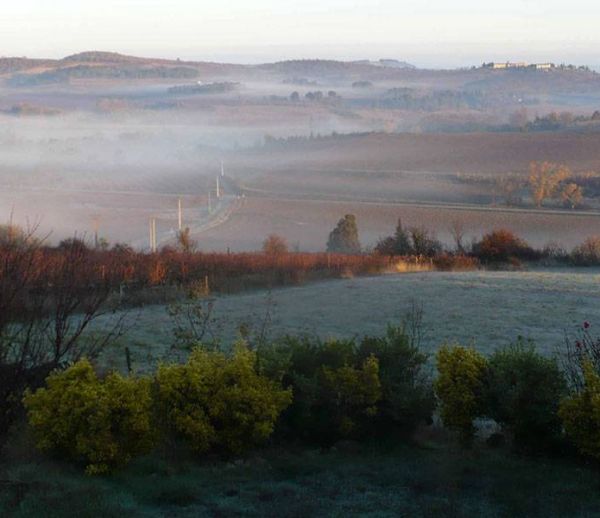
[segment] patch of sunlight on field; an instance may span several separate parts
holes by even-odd
[[[519,336],[534,339],[542,353],[551,354],[562,344],[565,332],[574,333],[584,320],[588,320],[600,330],[600,270],[581,270],[571,269],[523,272],[470,272],[452,273],[434,272],[390,275],[329,281],[296,287],[226,296],[216,297],[214,314],[216,321],[211,327],[212,331],[226,341],[233,339],[241,323],[248,323],[259,329],[269,313],[269,336],[291,333],[317,334],[323,337],[349,337],[383,333],[388,323],[398,322],[410,307],[413,300],[424,307],[424,347],[433,352],[441,343],[456,341],[472,345],[485,352],[514,340]],[[140,310],[132,310],[133,325],[121,342],[129,344],[134,358],[139,363],[152,362],[163,355],[172,342],[172,323],[164,306],[150,306]],[[105,357],[105,361],[119,368],[123,362],[124,354],[115,346]]]

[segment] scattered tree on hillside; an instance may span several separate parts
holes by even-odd
[[[376,244],[375,251],[383,255],[397,256],[414,255],[420,255],[428,257],[433,257],[439,254],[442,250],[442,244],[428,230],[423,227],[413,227],[405,229],[402,224],[401,219],[399,219],[394,235],[383,238]]]
[[[397,226],[396,227],[394,236],[395,246],[395,253],[398,255],[409,255],[412,251],[412,247],[410,242],[410,238],[408,233],[403,227],[401,218],[398,218]]]
[[[177,233],[177,240],[178,246],[180,250],[186,253],[191,253],[197,250],[197,242],[191,238],[190,230],[188,226],[182,230]]]
[[[358,232],[355,215],[347,214],[341,219],[339,221],[337,225],[330,234],[327,244],[327,250],[330,252],[334,252],[351,254],[360,253],[361,247],[358,236]]]
[[[569,206],[571,209],[575,209],[577,205],[581,203],[583,196],[583,191],[581,187],[575,183],[567,183],[564,187],[561,193],[561,198],[564,204]]]
[[[527,108],[523,107],[518,110],[512,113],[509,118],[509,123],[512,127],[520,129],[525,129],[529,121],[529,116]]]
[[[284,238],[276,234],[270,234],[264,241],[262,247],[263,252],[268,255],[280,255],[284,254],[288,252],[288,244]]]
[[[529,184],[536,207],[541,207],[544,200],[555,195],[561,183],[570,177],[572,173],[567,166],[548,162],[531,162],[529,172]]]
[[[430,231],[423,227],[413,227],[409,229],[414,254],[421,256],[434,257],[442,251],[442,246],[441,244]]]
[[[520,200],[518,194],[524,185],[524,180],[521,176],[514,174],[509,174],[501,176],[496,182],[494,187],[501,193],[507,206],[514,205]]]

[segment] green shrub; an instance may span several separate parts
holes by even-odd
[[[28,422],[34,433],[37,447],[44,451],[54,451],[74,460],[86,463],[86,473],[91,474],[105,473],[128,463],[133,457],[150,451],[155,443],[151,415],[151,381],[146,378],[125,378],[117,374],[110,374],[103,380],[98,378],[88,360],[81,360],[63,372],[52,373],[47,379],[47,387],[25,394],[24,404],[28,414]]]
[[[186,440],[196,452],[202,453],[213,450],[225,453],[240,453],[251,446],[265,441],[271,434],[278,416],[291,403],[291,391],[282,389],[280,384],[257,373],[256,354],[248,349],[244,343],[238,343],[231,357],[217,351],[207,351],[200,348],[194,349],[185,365],[161,365],[156,376],[157,409],[167,428]]]
[[[527,450],[540,450],[552,445],[561,436],[561,424],[558,415],[559,402],[566,388],[564,377],[555,360],[544,357],[537,353],[532,344],[520,341],[515,344],[495,351],[488,361],[488,393],[486,415],[511,431],[517,448]]]
[[[591,362],[587,361],[583,366],[584,386],[579,392],[565,399],[560,403],[559,414],[567,436],[579,450],[583,454],[600,461],[600,377],[593,367]]]
[[[438,350],[436,357],[438,376],[434,383],[435,392],[440,402],[440,411],[443,422],[449,428],[459,431],[462,441],[467,444],[471,442],[474,432],[473,420],[477,417],[482,415],[484,403],[484,392],[487,363],[486,358],[473,349],[460,346],[449,346],[445,345]]]
[[[332,430],[342,437],[349,437],[354,434],[363,419],[374,417],[378,413],[377,404],[381,396],[381,387],[379,377],[379,361],[373,357],[368,357],[359,368],[347,365],[336,368],[322,367],[320,371],[320,392],[317,404],[324,413],[329,416],[329,420],[333,426]]]
[[[356,437],[367,430],[377,412],[377,404],[381,396],[381,385],[379,379],[379,363],[376,358],[370,357],[359,359],[356,352],[356,346],[353,340],[331,340],[324,342],[306,337],[285,337],[274,345],[260,347],[259,352],[260,364],[274,376],[280,378],[284,385],[292,387],[294,396],[292,405],[283,413],[279,432],[287,437],[294,436],[323,444],[329,444],[343,438]]]
[[[379,360],[379,376],[381,384],[382,397],[379,403],[380,413],[380,425],[393,425],[398,426],[410,432],[419,424],[431,420],[435,406],[435,399],[430,378],[426,370],[428,355],[422,352],[402,327],[389,326],[386,335],[382,337],[366,337],[361,341],[358,351],[359,361],[372,356]]]

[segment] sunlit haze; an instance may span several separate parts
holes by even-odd
[[[357,1],[329,0],[276,1],[272,0],[233,0],[221,2],[184,0],[56,0],[22,0],[18,2],[3,2],[0,24],[0,47],[4,56],[59,57],[84,50],[109,50],[144,56],[251,63],[284,59],[313,57],[343,59],[392,58],[410,61],[419,66],[450,67],[477,64],[484,60],[514,60],[568,62],[598,66],[600,62],[595,50],[600,42],[597,21],[600,14],[600,3],[589,0],[560,1],[556,0],[510,0],[490,3],[473,0],[444,1],[440,0],[361,0]]]

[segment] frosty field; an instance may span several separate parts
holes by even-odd
[[[521,336],[533,339],[544,354],[553,354],[562,343],[566,331],[573,336],[586,320],[600,327],[600,270],[563,269],[525,272],[475,272],[453,273],[434,272],[390,275],[329,281],[297,287],[215,297],[213,315],[215,320],[210,327],[211,333],[227,342],[235,337],[240,324],[250,325],[256,333],[265,327],[271,337],[287,333],[296,334],[305,333],[327,337],[347,337],[383,334],[388,323],[399,322],[413,302],[422,305],[424,313],[424,347],[431,352],[443,343],[456,341],[473,346],[486,353]],[[164,306],[157,305],[129,311],[129,332],[103,357],[106,364],[122,369],[124,361],[121,345],[127,342],[137,369],[161,358],[173,341],[173,323]]]

